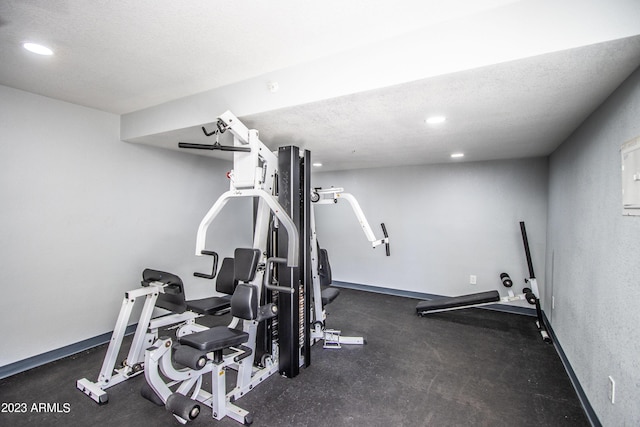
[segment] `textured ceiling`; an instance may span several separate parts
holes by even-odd
[[[387,0],[333,0],[314,2],[291,0],[232,1],[200,0],[179,1],[167,0],[121,0],[99,1],[73,0],[1,0],[0,5],[0,84],[120,114],[242,80],[391,37],[451,18],[514,2],[510,0],[399,1],[391,8]],[[50,58],[35,58],[22,50],[21,45],[25,40],[48,44],[57,54]]]
[[[640,63],[640,36],[628,38],[434,77],[397,85],[241,117],[246,126],[259,130],[261,140],[274,150],[280,145],[293,144],[311,150],[314,161],[323,163],[323,170],[334,170],[448,162],[452,152],[465,152],[464,161],[476,161],[544,156],[549,155]],[[200,125],[136,138],[136,142],[176,149],[178,141],[209,144],[214,141],[202,133]],[[432,126],[425,123],[425,118],[431,113],[446,113],[446,123]],[[198,154],[230,159],[229,153],[198,150]],[[210,122],[204,125],[213,130],[215,125]]]
[[[273,148],[287,141],[311,150],[314,160],[325,163],[329,169],[337,169],[448,162],[451,152],[464,152],[466,160],[482,160],[545,156],[554,150],[640,63],[640,36],[604,44],[595,45],[436,77],[391,87],[245,117],[243,122],[248,126],[260,130],[261,139]],[[429,114],[446,113],[447,121],[439,125],[427,125],[424,120]]]
[[[0,4],[0,84],[121,115],[122,140],[176,149],[178,141],[210,142],[199,129],[229,108],[260,135],[270,148],[293,143],[311,150],[314,161],[322,161],[324,170],[448,162],[453,151],[464,151],[466,161],[549,155],[640,63],[640,3],[635,0],[518,0],[400,0],[394,3],[378,0],[306,2],[283,0],[243,2],[145,0],[129,1],[37,0],[27,1],[3,0]],[[42,42],[56,51],[53,57],[37,57],[21,48],[24,41]],[[429,114],[445,114],[448,121],[434,128],[423,123]],[[230,158],[228,153],[200,152],[196,154]],[[271,94],[268,83],[278,82],[281,90]]]

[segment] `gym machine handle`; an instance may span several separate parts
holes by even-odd
[[[293,288],[275,285],[270,283],[270,278],[273,266],[275,263],[284,264],[288,263],[286,258],[271,257],[267,260],[266,267],[263,280],[265,288],[274,291],[282,292],[290,294],[295,293]]]
[[[389,237],[386,227],[384,223],[381,223],[382,230],[386,241],[385,246],[386,252],[386,256],[390,256],[390,245],[388,241],[388,237]]]
[[[218,143],[212,144],[205,144],[191,143],[179,142],[178,144],[179,148],[191,149],[210,150],[230,151],[237,152],[249,152],[252,150],[248,147],[225,146]]]
[[[218,255],[215,251],[202,250],[200,254],[212,256],[213,258],[213,263],[212,270],[211,274],[202,273],[198,272],[195,272],[192,274],[196,277],[207,279],[211,279],[215,278],[217,270],[218,259]]]
[[[220,134],[224,133],[227,129],[228,127],[223,121],[219,119],[216,124],[216,130],[212,131],[213,132],[208,132],[204,126],[201,127],[201,129],[206,136],[208,137],[213,135]]]
[[[237,363],[244,359],[248,357],[252,354],[252,349],[246,346],[240,344],[239,349],[244,353],[241,353],[235,356],[233,360]]]

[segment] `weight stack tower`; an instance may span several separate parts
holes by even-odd
[[[310,152],[294,146],[285,146],[278,149],[278,200],[295,224],[299,235],[299,249],[298,266],[292,268],[279,263],[277,273],[280,286],[293,287],[294,294],[280,293],[278,297],[278,308],[279,373],[291,379],[299,374],[300,368],[310,366],[310,306],[311,271],[310,248],[310,213],[311,205],[310,171],[311,167]],[[284,228],[279,228],[277,235],[277,257],[287,258],[288,237]]]

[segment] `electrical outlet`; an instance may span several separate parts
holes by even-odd
[[[470,275],[470,284],[475,285],[477,284],[477,276],[475,275]]]
[[[608,395],[609,399],[613,405],[615,402],[615,382],[611,375],[608,377],[609,381],[609,391]]]

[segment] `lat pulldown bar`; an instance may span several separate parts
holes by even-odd
[[[207,144],[191,143],[179,142],[179,148],[189,149],[212,150],[226,151],[239,152],[250,152],[251,148],[247,147],[229,146],[225,146],[221,145],[218,141],[218,136],[226,131],[230,127],[221,120],[218,120],[216,125],[217,127],[215,131],[208,132],[203,125],[201,128],[204,134],[208,137],[216,134],[216,140],[214,144]]]

